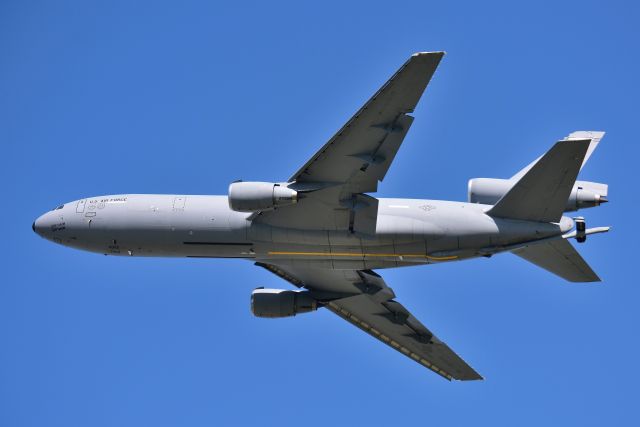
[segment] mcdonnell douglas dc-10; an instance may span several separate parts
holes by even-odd
[[[407,310],[375,269],[449,262],[510,252],[571,282],[592,282],[601,280],[569,242],[571,238],[583,243],[589,235],[608,231],[610,227],[586,228],[584,218],[564,216],[565,212],[597,206],[607,201],[608,185],[576,180],[579,172],[605,133],[580,130],[555,143],[551,149],[509,179],[477,178],[468,182],[468,202],[375,198],[368,194],[377,191],[414,119],[411,114],[445,53],[441,52],[416,53],[383,85],[363,107],[307,162],[285,182],[231,182],[227,195],[163,195],[133,194],[93,197],[66,203],[39,217],[32,226],[36,234],[59,244],[106,255],[211,258],[245,258],[294,285],[296,290],[255,288],[251,296],[251,310],[255,316],[270,318],[285,317],[325,308],[446,379],[475,380],[483,378]]]

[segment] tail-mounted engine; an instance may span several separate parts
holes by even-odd
[[[505,195],[516,182],[506,179],[480,178],[469,179],[468,188],[468,201],[471,203],[476,203],[492,205],[496,204],[501,197]],[[565,212],[575,211],[586,208],[598,206],[607,202],[608,185],[593,182],[581,181],[576,181],[566,205]]]

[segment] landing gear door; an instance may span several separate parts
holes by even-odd
[[[77,214],[78,213],[83,213],[85,210],[86,199],[85,199],[78,201],[76,209]]]

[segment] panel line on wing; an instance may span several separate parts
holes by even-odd
[[[407,356],[441,376],[450,381],[453,379],[453,376],[410,350],[380,332],[348,311],[331,302],[325,307],[327,308],[339,316],[353,324],[396,350],[401,352]]]

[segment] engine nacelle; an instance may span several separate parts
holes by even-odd
[[[565,208],[565,212],[574,211],[585,208],[598,206],[603,203],[607,202],[608,185],[604,184],[584,181],[576,181],[569,197]],[[468,202],[493,205],[513,186],[514,181],[505,179],[483,178],[470,179],[468,185]]]
[[[317,310],[318,305],[317,300],[311,296],[308,291],[297,291],[287,290],[258,288],[253,291],[251,295],[251,311],[257,317],[274,318],[295,316],[296,314],[309,312]]]
[[[481,178],[475,178],[468,181],[468,199],[469,203],[475,203],[493,205],[513,186],[513,182],[505,179]]]
[[[298,197],[297,191],[289,188],[284,184],[261,182],[234,182],[229,187],[228,201],[231,210],[242,212],[253,212],[271,210],[280,207],[290,205],[297,203]]]
[[[608,202],[607,196],[608,194],[608,185],[599,183],[582,181],[576,181],[569,198],[567,204],[565,211],[576,211],[580,209],[598,206],[604,203]]]

